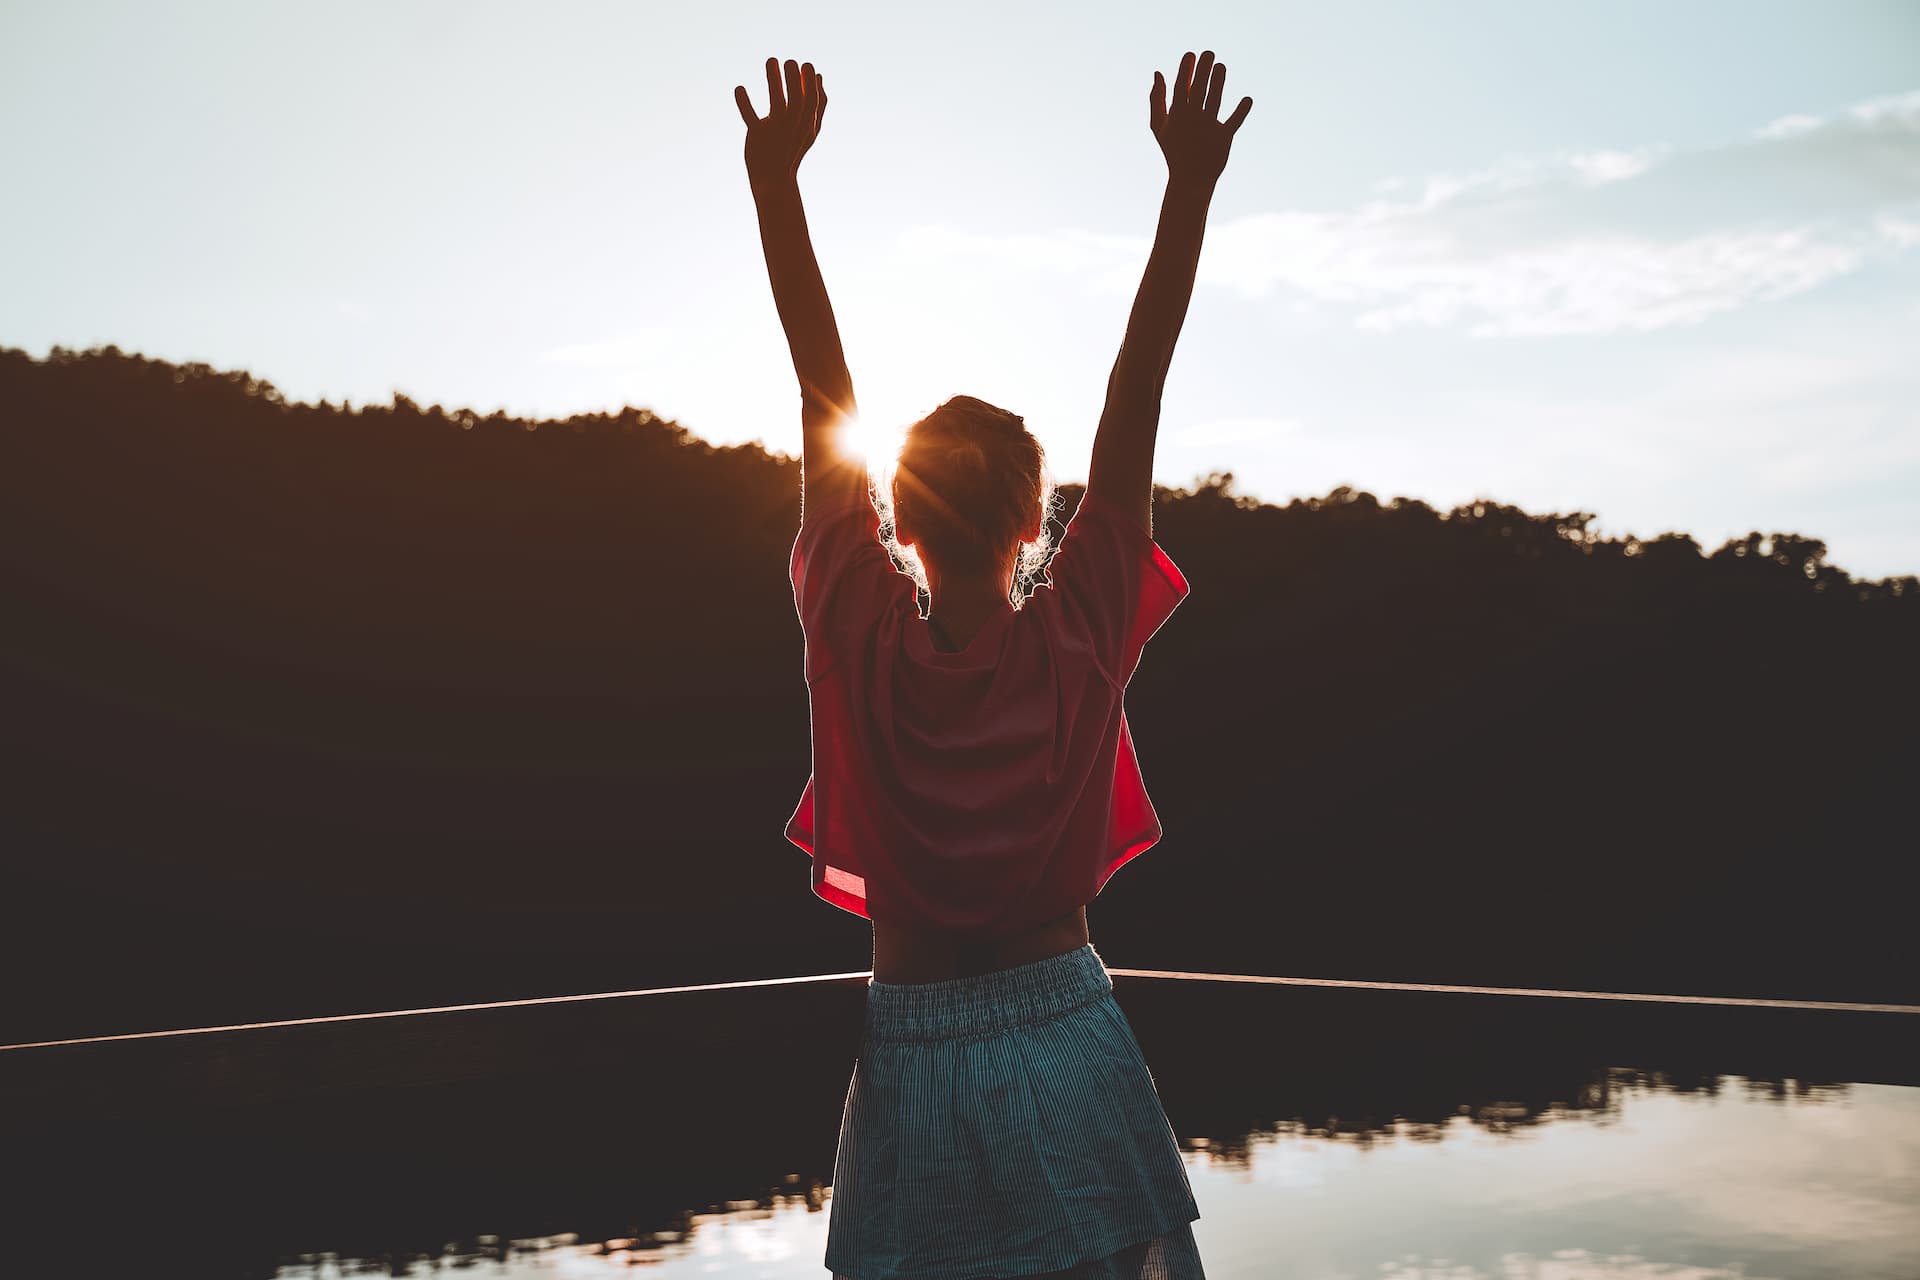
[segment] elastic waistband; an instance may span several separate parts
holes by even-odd
[[[1106,968],[1091,944],[1050,958],[976,976],[922,984],[892,984],[870,981],[865,1031],[869,1039],[887,1041],[921,1041],[985,1035],[1020,1025],[1055,1017],[1110,995],[1112,984]]]

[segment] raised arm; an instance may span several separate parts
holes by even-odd
[[[1170,96],[1164,78],[1156,71],[1151,96],[1150,126],[1168,165],[1168,178],[1154,243],[1132,310],[1123,343],[1113,368],[1091,458],[1088,490],[1136,515],[1144,528],[1151,529],[1152,466],[1163,392],[1175,345],[1189,306],[1213,190],[1227,160],[1232,138],[1251,110],[1252,100],[1244,97],[1225,121],[1217,117],[1224,93],[1225,69],[1208,50],[1196,59],[1190,51],[1182,58]]]
[[[769,58],[766,65],[769,105],[766,117],[756,116],[746,87],[736,86],[735,101],[747,127],[745,155],[770,281],[802,394],[803,454],[803,520],[809,495],[818,503],[828,498],[828,487],[865,489],[864,463],[847,445],[847,425],[856,411],[853,389],[833,311],[813,248],[797,181],[798,166],[818,134],[827,101],[822,79],[810,63],[801,64]]]

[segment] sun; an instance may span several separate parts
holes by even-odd
[[[845,421],[842,439],[846,451],[866,461],[871,468],[884,451],[885,442],[881,439],[876,420],[859,416],[851,416]]]
[[[868,408],[861,414],[848,420],[844,437],[848,450],[864,459],[871,474],[878,477],[888,474],[894,466],[903,441],[908,420],[898,412],[877,405]]]

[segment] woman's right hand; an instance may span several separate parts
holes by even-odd
[[[765,182],[792,178],[818,133],[827,100],[822,80],[811,63],[801,64],[789,59],[784,65],[784,83],[780,61],[769,57],[766,68],[770,107],[765,117],[756,117],[748,89],[737,85],[734,99],[746,126],[745,159],[751,181],[756,188]]]
[[[1217,180],[1226,164],[1233,136],[1250,112],[1253,100],[1245,96],[1226,120],[1219,120],[1218,113],[1224,94],[1225,66],[1216,62],[1213,51],[1204,51],[1197,60],[1191,51],[1182,57],[1169,101],[1167,83],[1156,70],[1151,96],[1150,127],[1166,159],[1171,179],[1190,180],[1209,186]]]

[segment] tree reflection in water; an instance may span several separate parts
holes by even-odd
[[[665,1259],[753,1222],[816,1217],[827,1201],[839,1112],[859,1031],[861,985],[845,983],[669,996],[0,1055],[0,1174],[16,1191],[12,1219],[39,1227],[5,1242],[18,1253],[46,1249],[51,1267],[103,1232],[144,1241],[171,1263],[184,1248],[200,1277],[257,1276],[321,1251],[393,1271],[426,1259],[502,1257],[547,1248]],[[1290,1151],[1403,1152],[1472,1138],[1522,1146],[1570,1126],[1617,1129],[1622,1109],[1651,1098],[1721,1098],[1749,1107],[1849,1104],[1851,1081],[1920,1085],[1916,1017],[1645,1006],[1120,979],[1117,987],[1194,1168],[1262,1176],[1263,1162]]]

